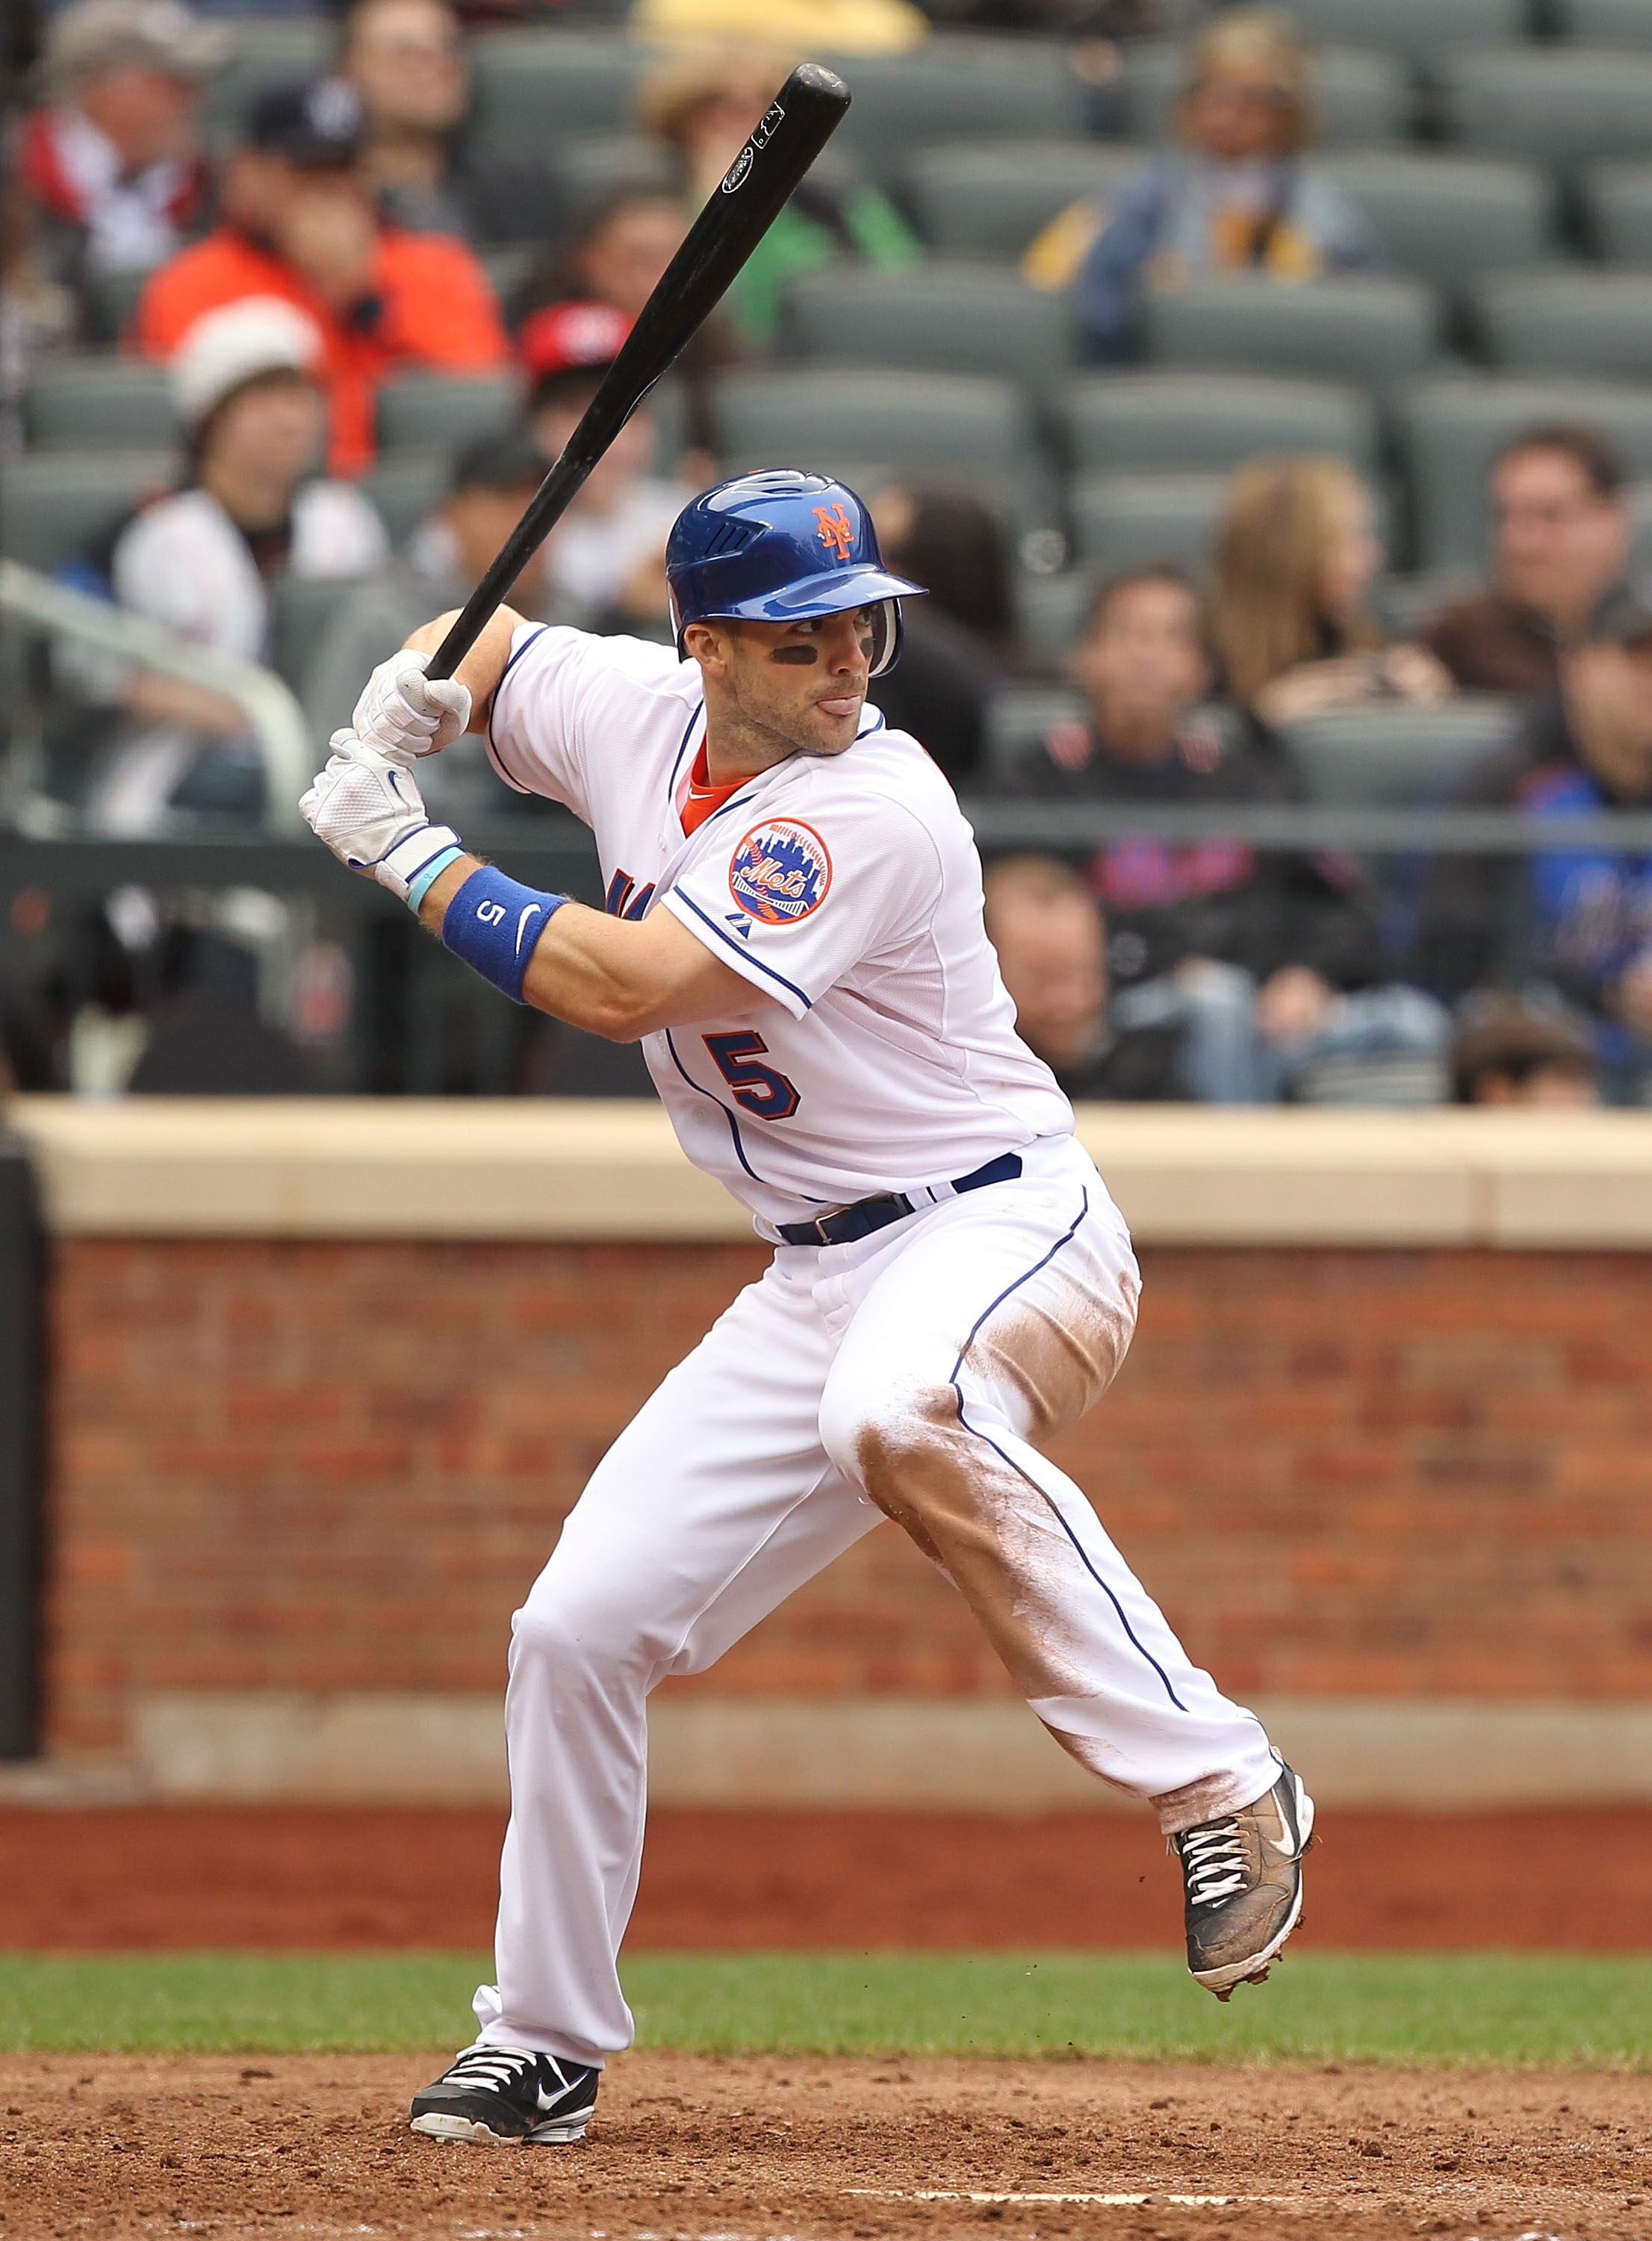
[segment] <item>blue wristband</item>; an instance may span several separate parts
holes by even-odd
[[[517,1002],[522,1002],[522,987],[529,961],[545,923],[569,898],[532,889],[513,880],[492,866],[482,866],[469,876],[446,907],[440,936],[445,947]]]

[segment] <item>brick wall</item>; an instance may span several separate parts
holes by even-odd
[[[492,1689],[501,1681],[507,1621],[592,1462],[650,1388],[761,1261],[747,1247],[223,1242],[73,1238],[57,1246],[47,1741],[67,1756],[120,1753],[131,1693],[164,1689]],[[1575,1253],[1163,1249],[1146,1252],[1143,1324],[1115,1393],[1058,1448],[1198,1656],[1239,1694],[1622,1698],[1652,1695],[1652,1552],[1645,1494],[1652,1416],[1652,1255]],[[1005,1687],[960,1602],[891,1528],[881,1529],[731,1654],[711,1684],[731,1692],[975,1694]]]

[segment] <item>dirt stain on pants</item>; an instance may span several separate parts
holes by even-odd
[[[983,1398],[980,1415],[1036,1445],[1075,1422],[1100,1398],[1120,1368],[1134,1331],[1138,1285],[1132,1268],[1115,1298],[1106,1299],[1066,1277],[1051,1276],[1036,1294],[1006,1305],[973,1333],[960,1360],[956,1381],[905,1394],[861,1428],[855,1447],[859,1475],[867,1495],[940,1568],[962,1594],[1018,1689],[1030,1700],[1093,1695],[1094,1677],[1062,1647],[1072,1630],[1064,1616],[1080,1561],[1048,1493],[972,1425],[971,1395]],[[1082,1739],[1057,1736],[1071,1750]]]

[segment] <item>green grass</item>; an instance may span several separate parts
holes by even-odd
[[[630,1958],[623,1974],[638,2017],[639,2045],[699,2051],[1067,2057],[1077,2054],[1201,2061],[1287,2059],[1652,2067],[1652,1960],[1486,1955],[1423,1957],[1311,1955],[1293,1958],[1263,1990],[1242,1990],[1225,2009],[1198,1990],[1170,1957],[1132,1955],[652,1954]],[[0,1954],[0,2049],[14,2051],[345,2051],[450,2050],[469,2039],[469,1996],[489,1964],[472,1955],[52,1955]]]

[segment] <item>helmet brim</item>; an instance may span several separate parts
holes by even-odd
[[[707,620],[721,619],[789,623],[850,611],[892,599],[927,595],[925,587],[878,568],[836,569],[728,605],[699,619]]]

